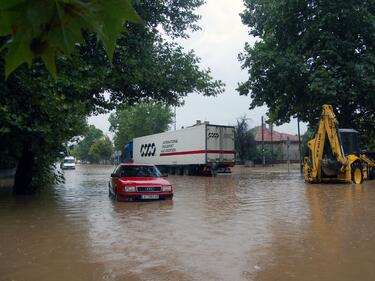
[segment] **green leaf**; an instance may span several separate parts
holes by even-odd
[[[103,27],[102,32],[98,35],[100,35],[100,40],[102,41],[105,48],[109,57],[110,61],[112,61],[113,55],[116,45],[116,41],[120,32],[121,32],[122,28],[122,22],[116,20],[108,19]]]
[[[0,0],[0,9],[9,9],[13,8],[18,5],[22,3],[24,3],[28,1],[26,0]]]
[[[109,58],[112,62],[113,55],[116,45],[116,41],[120,33],[124,30],[123,26],[126,20],[135,23],[142,23],[141,19],[135,11],[131,4],[131,0],[124,0],[120,1],[112,0],[108,0],[103,3],[103,7],[104,11],[102,15],[102,29],[98,32],[100,39],[103,43],[107,52]]]
[[[22,41],[20,42],[15,42],[9,43],[8,48],[8,52],[5,57],[5,76],[8,77],[11,72],[15,70],[18,66],[24,63],[26,63],[30,66],[32,62],[32,60],[34,56],[26,42]]]
[[[0,36],[5,36],[11,34],[12,31],[11,26],[11,22],[10,17],[11,19],[10,13],[0,10]]]
[[[56,78],[56,71],[55,56],[53,51],[50,47],[48,50],[41,55],[41,57],[47,69],[54,78]]]

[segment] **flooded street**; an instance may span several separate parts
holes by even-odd
[[[166,201],[127,203],[114,202],[108,198],[108,180],[113,168],[106,166],[77,166],[77,170],[65,172],[66,182],[43,195],[15,198],[5,192],[0,193],[0,280],[206,280],[341,280],[375,280],[375,181],[357,185],[306,185],[297,170],[290,173],[237,173],[210,178],[206,177],[169,176],[169,181],[174,185],[175,197],[172,202]]]

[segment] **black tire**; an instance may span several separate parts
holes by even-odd
[[[183,168],[183,175],[186,176],[190,176],[191,172],[190,171],[190,167],[188,166],[184,167]]]
[[[116,191],[112,194],[112,198],[114,201],[118,201],[118,195]]]
[[[363,180],[363,174],[362,165],[358,162],[354,162],[351,166],[351,178],[353,183],[356,184],[362,184]]]
[[[175,168],[174,167],[170,167],[168,170],[168,174],[171,175],[175,175]]]
[[[369,169],[369,173],[368,171],[369,175],[368,176],[370,180],[371,180],[375,179],[375,167],[370,167]]]

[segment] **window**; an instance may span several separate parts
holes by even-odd
[[[159,170],[154,166],[122,166],[120,171],[119,172],[119,176],[122,177],[161,177],[161,174]]]
[[[358,138],[358,134],[354,132],[340,132],[341,140],[344,152],[345,155],[354,154],[358,154],[359,152]]]

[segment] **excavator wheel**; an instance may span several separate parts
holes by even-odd
[[[351,174],[352,182],[355,184],[361,184],[363,181],[363,173],[361,164],[358,162],[354,162],[351,166]]]
[[[375,167],[371,167],[370,169],[369,167],[368,176],[370,180],[371,180],[375,179]]]

